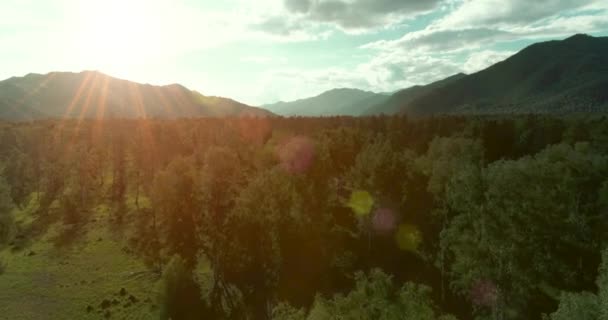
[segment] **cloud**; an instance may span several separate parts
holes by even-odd
[[[287,9],[292,12],[299,13],[305,13],[309,11],[312,4],[311,0],[285,0],[284,4]]]
[[[376,91],[391,91],[417,85],[427,84],[444,78],[462,71],[458,64],[453,61],[450,56],[444,57],[425,55],[418,55],[414,53],[408,54],[401,52],[386,52],[378,55],[369,62],[359,66],[358,71],[368,79],[369,89]]]
[[[428,28],[419,31],[408,33],[398,40],[388,41],[378,41],[362,46],[362,48],[381,50],[402,50],[410,52],[447,52],[468,50],[492,43],[502,39],[507,40],[514,36],[509,32],[496,29],[484,28],[476,28],[456,30]]]
[[[305,33],[313,26],[323,26],[327,28],[336,28],[348,33],[361,33],[389,27],[428,12],[438,7],[441,0],[282,0],[285,11],[276,13],[253,25],[259,30],[273,34],[284,35],[299,33]]]
[[[324,29],[319,26],[304,20],[298,19],[294,17],[281,15],[274,15],[270,16],[257,18],[256,20],[251,22],[249,26],[252,31],[257,32],[259,36],[267,39],[284,42],[295,42],[310,41],[322,39],[326,39],[331,33],[331,31]]]
[[[496,63],[504,60],[510,56],[511,56],[515,53],[511,51],[501,51],[485,50],[483,51],[475,52],[471,53],[463,66],[463,71],[468,74],[474,73],[482,70]]]
[[[257,81],[259,96],[253,99],[266,102],[289,101],[314,96],[331,89],[346,87],[378,92],[388,92],[413,86],[427,84],[447,77],[457,73],[462,72],[462,68],[448,57],[437,57],[383,53],[368,61],[351,68],[341,67],[307,70],[295,68],[277,69],[266,72],[260,81]]]
[[[380,26],[384,24],[409,18],[429,11],[437,7],[440,0],[333,0],[284,0],[285,8],[292,13],[304,13],[307,19],[316,21],[334,23],[342,28],[349,29],[376,27]]]
[[[505,58],[523,44],[565,37],[581,32],[604,34],[608,29],[608,0],[272,0],[228,0],[219,2],[180,0],[132,0],[140,9],[124,14],[131,21],[148,21],[145,37],[136,37],[143,54],[114,68],[122,70],[142,70],[140,80],[147,80],[153,69],[160,80],[196,83],[201,91],[229,95],[247,102],[266,102],[272,100],[289,100],[313,95],[335,87],[353,87],[376,91],[389,91],[438,80],[458,72],[475,72]],[[56,69],[76,70],[95,67],[96,48],[84,45],[82,39],[91,40],[90,30],[95,18],[102,21],[102,31],[110,20],[116,25],[116,20],[99,14],[97,7],[124,8],[123,0],[56,0],[38,1],[4,0],[0,2],[0,58],[10,62],[2,72],[5,76]],[[207,63],[178,70],[193,60],[220,62],[235,51],[244,53],[235,55],[239,63],[229,64],[217,71],[202,69]],[[289,44],[289,42],[319,41],[319,43]],[[322,42],[338,32],[345,34]],[[238,74],[237,79],[227,80],[232,74]],[[235,68],[251,68],[246,73]],[[327,54],[333,55],[332,59],[320,57]],[[409,32],[395,35],[401,29]],[[208,74],[209,81],[200,80]],[[361,41],[370,41],[361,47]]]
[[[438,26],[444,28],[476,28],[484,26],[497,28],[523,24],[529,24],[558,14],[561,12],[585,8],[599,2],[596,0],[537,0],[533,1],[525,0],[466,0],[455,10],[437,22]]]
[[[599,32],[608,29],[608,9],[596,12],[594,14],[582,15],[558,16],[546,19],[539,23],[514,27],[512,29],[515,33],[525,37],[531,38],[560,37],[569,36],[576,33],[590,33]]]
[[[424,29],[408,33],[396,40],[384,40],[365,44],[362,48],[384,51],[389,50],[415,51],[421,54],[453,53],[487,48],[498,43],[520,40],[541,40],[550,38],[563,37],[582,32],[598,32],[608,28],[608,4],[592,0],[541,0],[533,2],[521,0],[466,0],[454,2],[454,8],[446,16],[431,23]]]
[[[464,0],[445,1],[442,5],[448,12],[444,17],[428,24],[424,29],[407,33],[395,40],[382,40],[369,43],[359,48],[365,50],[372,50],[373,56],[369,62],[359,65],[351,76],[358,77],[363,84],[360,88],[376,91],[390,91],[418,84],[427,84],[460,72],[475,73],[511,56],[515,52],[510,50],[497,50],[495,45],[520,40],[539,40],[570,35],[574,33],[599,31],[608,29],[608,5],[595,1],[542,0],[536,3],[520,0]],[[308,14],[314,9],[314,3]]]

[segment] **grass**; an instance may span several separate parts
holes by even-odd
[[[89,222],[77,229],[65,226],[61,220],[54,221],[21,248],[15,249],[12,245],[0,249],[0,260],[6,264],[6,270],[0,277],[0,318],[11,319],[145,319],[158,318],[158,307],[156,303],[158,280],[128,248],[126,239],[131,226],[127,224],[120,232],[111,227],[109,209],[105,206],[99,206],[92,211]],[[22,231],[34,225],[41,218],[34,215],[37,205],[33,199],[28,206],[20,210],[14,210],[14,216],[17,225]],[[126,217],[125,221],[133,220]]]

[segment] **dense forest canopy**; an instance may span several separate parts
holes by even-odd
[[[153,314],[164,319],[536,319],[603,319],[608,313],[605,296],[608,258],[605,250],[608,207],[608,119],[604,117],[564,117],[530,116],[505,117],[441,117],[413,120],[406,117],[248,118],[168,120],[72,120],[0,124],[0,250],[0,288],[16,279],[20,261],[31,259],[37,242],[55,231],[51,249],[62,250],[76,246],[102,226],[114,235],[110,241],[124,244],[124,253],[146,265],[139,281],[155,288],[156,295],[147,300]],[[83,313],[109,317],[115,312],[110,300],[76,307]],[[4,291],[2,298],[11,299],[11,291]],[[126,303],[126,314],[135,314]]]

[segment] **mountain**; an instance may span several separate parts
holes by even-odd
[[[45,75],[37,74],[29,74],[23,77],[14,77],[0,82],[0,119],[9,120],[27,120],[47,118],[102,118],[106,117],[137,118],[143,117],[162,118],[244,116],[266,116],[272,113],[262,109],[251,107],[230,99],[206,96],[177,84],[158,86],[137,83],[111,77],[96,71],[85,71],[80,73],[54,72]]]
[[[388,98],[388,94],[370,92],[357,89],[343,88],[338,89],[333,89],[314,97],[302,99],[290,102],[279,102],[262,106],[262,107],[280,115],[291,116],[317,116],[346,115],[357,116],[362,114],[372,106],[376,105],[383,102]]]
[[[477,73],[466,76],[434,89],[410,101],[405,101],[400,105],[399,112],[411,115],[424,115],[448,113],[468,114],[533,113],[559,113],[608,112],[608,37],[595,37],[579,34],[563,40],[538,43],[530,46],[509,58]]]
[[[401,90],[391,95],[388,99],[384,99],[381,103],[372,105],[372,107],[367,109],[363,114],[365,115],[384,114],[394,114],[399,113],[400,110],[406,106],[412,101],[430,92],[435,89],[462,78],[467,75],[460,73],[427,85],[419,85]]]

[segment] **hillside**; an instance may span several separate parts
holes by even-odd
[[[412,115],[425,115],[441,113],[479,113],[484,114],[507,113],[553,113],[604,112],[608,103],[608,37],[594,37],[586,35],[576,35],[565,40],[544,42],[531,45],[509,58],[477,73],[469,75],[418,97],[409,103],[401,105],[400,112]]]
[[[115,117],[134,118],[147,117],[170,118],[212,116],[231,116],[252,115],[259,116],[270,115],[267,111],[249,106],[230,99],[206,96],[177,84],[158,86],[137,83],[111,77],[97,71],[85,71],[80,73],[54,72],[45,75],[29,74],[23,77],[14,77],[0,82],[0,118],[6,120],[26,120],[46,118],[98,118]]]
[[[397,92],[392,95],[387,99],[378,104],[374,105],[363,113],[364,115],[383,114],[397,114],[403,107],[408,105],[412,101],[430,92],[435,89],[462,78],[467,75],[460,73],[427,85],[419,85],[404,89]]]
[[[372,106],[376,105],[385,101],[389,96],[385,94],[370,92],[357,89],[344,88],[328,90],[317,96],[298,100],[290,102],[280,102],[262,106],[262,107],[278,114],[288,116],[316,116],[347,115],[356,116],[361,115]]]

